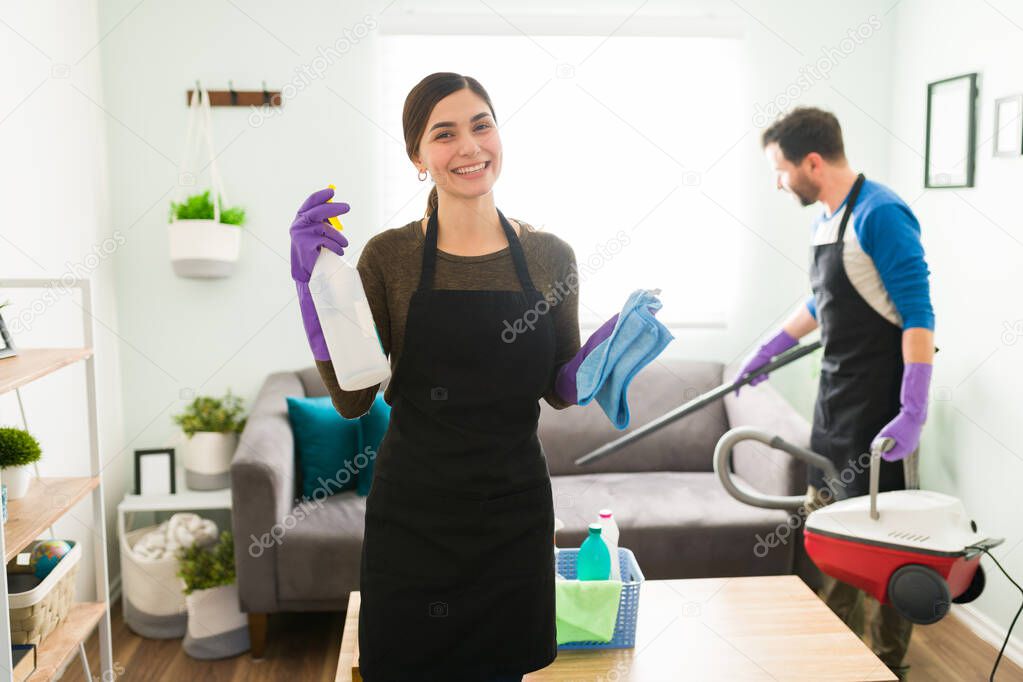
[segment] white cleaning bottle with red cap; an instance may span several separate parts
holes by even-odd
[[[604,508],[599,511],[599,523],[602,529],[601,536],[608,548],[611,560],[611,571],[610,580],[621,580],[621,574],[619,557],[618,553],[619,529],[613,516],[612,510]]]
[[[390,365],[384,353],[357,268],[329,249],[321,248],[311,273],[309,289],[340,388],[347,391],[359,390],[381,383],[390,376]],[[341,230],[342,226],[338,218],[330,218],[335,229]]]

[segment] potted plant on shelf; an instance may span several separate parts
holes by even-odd
[[[243,430],[246,420],[243,416],[243,402],[241,398],[232,394],[230,388],[223,398],[197,396],[184,412],[173,417],[174,421],[181,427],[187,439],[184,449],[185,482],[187,487],[194,490],[218,490],[229,486],[229,471],[232,458],[237,445],[238,434]]]
[[[201,659],[216,659],[237,655],[249,649],[250,645],[246,616],[240,610],[235,569],[233,539],[231,532],[223,530],[217,543],[210,549],[196,543],[178,551],[179,569],[177,575],[182,579],[188,616],[188,622],[183,647],[188,655]]]
[[[242,207],[222,208],[220,194],[216,193],[211,200],[210,189],[202,193],[189,196],[182,202],[170,202],[170,254],[175,273],[181,277],[208,278],[228,277],[232,273],[239,256],[241,227],[245,221],[246,213]]]
[[[42,452],[38,441],[29,433],[25,430],[13,427],[1,427],[0,432],[0,466],[2,473],[3,482],[7,489],[7,500],[20,499],[27,494],[32,478],[32,464],[40,459]]]

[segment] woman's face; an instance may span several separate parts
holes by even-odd
[[[476,198],[490,192],[499,175],[501,167],[502,147],[495,121],[486,102],[468,88],[463,88],[439,101],[432,111],[419,147],[419,158],[416,163],[418,168],[428,170],[440,192],[461,198]]]

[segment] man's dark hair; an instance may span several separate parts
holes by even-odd
[[[841,128],[837,119],[832,113],[817,108],[807,107],[797,107],[771,124],[762,134],[762,148],[777,142],[786,160],[799,164],[812,151],[830,161],[840,160],[845,158]]]

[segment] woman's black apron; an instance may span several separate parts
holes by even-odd
[[[548,666],[557,657],[553,554],[554,513],[549,471],[537,432],[539,400],[554,380],[555,331],[542,293],[533,287],[519,239],[502,213],[498,212],[522,290],[434,290],[438,228],[436,210],[430,217],[425,237],[420,284],[410,299],[402,355],[393,375],[391,420],[377,454],[373,484],[367,500],[360,575],[361,604],[359,624],[360,670],[366,682],[483,680],[499,674],[525,673]]]
[[[860,173],[849,195],[835,242],[813,246],[811,277],[823,347],[818,398],[815,406],[811,439],[811,449],[826,456],[834,463],[840,474],[838,483],[825,481],[822,470],[810,468],[807,481],[819,490],[827,487],[845,497],[869,494],[869,459],[861,455],[869,453],[871,442],[880,430],[897,415],[900,409],[900,391],[903,372],[902,329],[885,318],[866,302],[848,279],[843,261],[844,234],[864,180]],[[903,464],[881,461],[880,491],[904,489]]]

